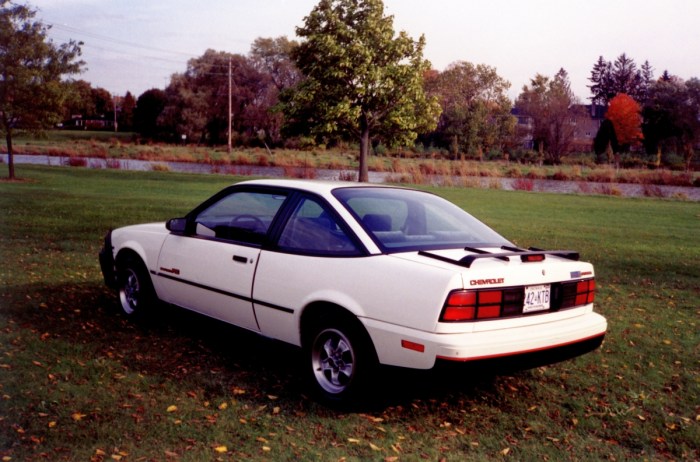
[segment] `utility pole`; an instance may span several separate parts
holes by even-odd
[[[117,123],[117,96],[115,93],[113,96],[113,104],[114,124],[114,130],[115,134],[118,130]]]
[[[228,68],[228,143],[227,150],[228,154],[231,154],[232,148],[232,62],[231,57],[229,57]]]

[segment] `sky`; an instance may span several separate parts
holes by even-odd
[[[394,16],[394,31],[405,31],[416,40],[422,34],[427,39],[423,56],[432,63],[433,68],[442,71],[453,62],[464,61],[494,67],[499,75],[511,83],[509,95],[513,100],[537,73],[552,77],[562,67],[568,72],[575,94],[584,102],[590,97],[589,78],[593,66],[600,56],[611,62],[624,52],[640,66],[648,60],[658,78],[665,70],[684,79],[700,76],[700,0],[384,0],[385,14]],[[151,88],[165,89],[173,74],[185,72],[188,59],[202,56],[207,49],[246,55],[255,38],[285,36],[296,40],[295,30],[318,2],[313,0],[27,0],[14,0],[18,3],[26,3],[38,10],[37,18],[52,26],[49,35],[56,44],[73,39],[81,42],[87,71],[73,78],[83,79],[116,95],[124,95],[128,90],[136,97]]]

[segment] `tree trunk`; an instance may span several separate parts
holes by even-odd
[[[8,129],[6,135],[6,140],[8,152],[8,177],[10,180],[15,179],[15,174],[13,154],[12,137],[11,130]]]
[[[359,175],[358,182],[368,182],[368,166],[367,161],[369,151],[370,137],[370,132],[366,115],[362,114],[360,122],[361,126],[360,155],[359,162]]]
[[[686,172],[690,172],[690,166],[691,168],[692,161],[694,154],[694,150],[693,143],[691,142],[687,142],[684,147],[685,147],[685,162],[686,160],[685,169]]]

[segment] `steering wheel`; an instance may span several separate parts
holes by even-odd
[[[233,218],[230,223],[232,227],[243,228],[250,231],[264,231],[266,227],[263,221],[259,218],[253,215],[247,214],[242,214]],[[254,226],[245,226],[246,223],[252,223]]]

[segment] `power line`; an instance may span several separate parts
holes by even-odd
[[[44,22],[51,27],[68,32],[74,33],[100,40],[139,49],[159,52],[176,55],[180,55],[184,57],[191,58],[195,57],[194,55],[180,51],[164,49],[131,42],[116,38],[81,30],[77,28],[62,24]]]

